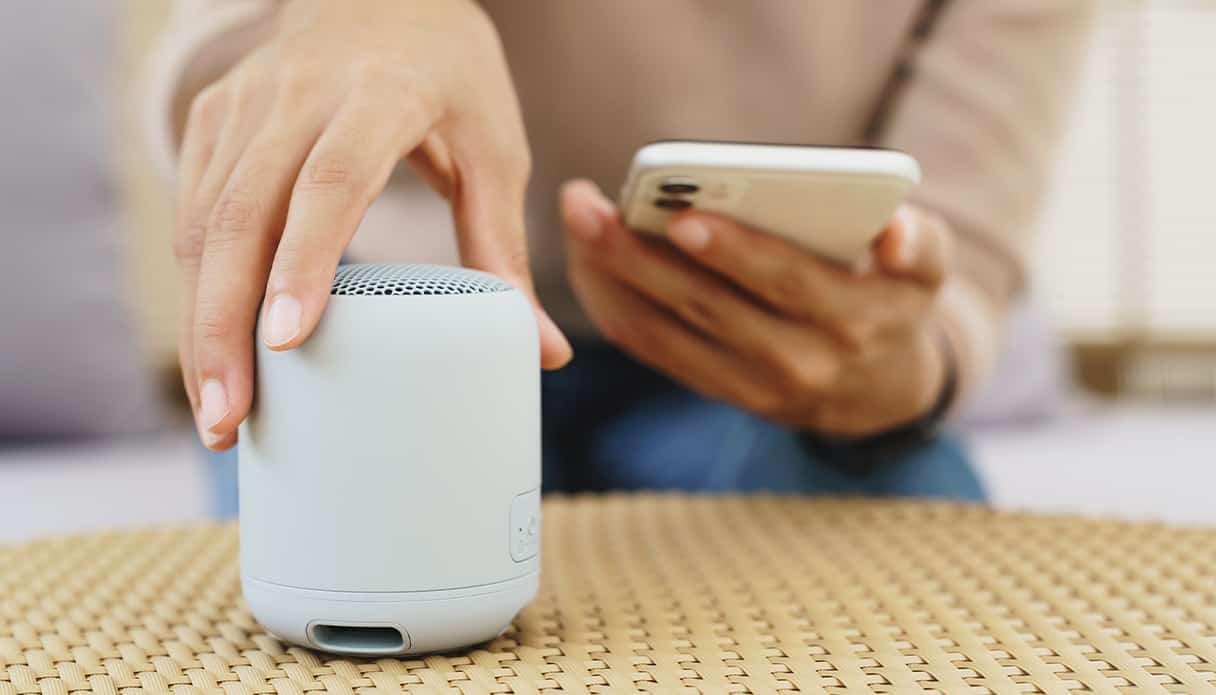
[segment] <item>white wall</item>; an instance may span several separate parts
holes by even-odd
[[[1216,338],[1216,0],[1104,0],[1068,132],[1041,222],[1034,277],[1053,324],[1072,337],[1108,337],[1124,331],[1146,330],[1159,337]]]

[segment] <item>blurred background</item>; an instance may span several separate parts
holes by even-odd
[[[960,416],[996,505],[1216,525],[1216,258],[1216,209],[1210,182],[1216,147],[1216,4],[1208,0],[1100,0],[1101,10],[1047,201],[1041,214],[1030,301],[1010,318],[1010,350],[990,382]],[[5,245],[0,255],[0,542],[53,532],[206,518],[210,510],[208,481],[185,412],[174,359],[174,274],[169,245],[170,193],[145,153],[139,90],[148,51],[168,8],[161,0],[91,3],[68,0],[8,0],[0,6],[0,86],[10,107],[0,114],[0,189]]]

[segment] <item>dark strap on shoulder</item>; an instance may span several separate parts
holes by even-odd
[[[913,71],[912,63],[917,51],[929,37],[949,0],[925,0],[913,27],[899,53],[896,64],[882,90],[875,108],[863,132],[863,138],[866,143],[874,143],[878,139],[887,123]]]

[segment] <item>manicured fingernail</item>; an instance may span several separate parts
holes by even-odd
[[[610,219],[616,214],[616,208],[612,202],[602,197],[597,195],[591,202],[592,207],[594,207],[596,213],[601,220]]]
[[[200,409],[199,418],[204,430],[210,431],[228,416],[230,410],[225,389],[221,382],[215,379],[208,379],[202,382],[199,392],[200,402]]]
[[[554,320],[546,314],[544,319],[547,325],[547,329],[563,343],[568,348],[572,349],[568,339],[567,338],[564,333]]]
[[[708,246],[710,239],[710,231],[708,225],[698,219],[685,219],[672,224],[668,231],[668,236],[674,244],[686,251],[694,253],[702,251]]]
[[[549,335],[551,339],[556,339],[558,343],[558,349],[567,352],[572,356],[573,354],[573,349],[568,339],[560,328],[546,312],[538,309],[535,313],[540,317],[541,333]]]
[[[909,209],[905,207],[900,209],[897,214],[902,228],[901,241],[898,251],[898,263],[905,268],[912,266],[915,260],[916,249],[919,244],[919,222],[916,215]]]
[[[205,430],[201,435],[202,440],[205,446],[209,448],[213,448],[219,444],[225,439],[225,435],[219,435]]]
[[[268,309],[263,327],[263,339],[268,347],[277,347],[285,344],[297,337],[301,329],[302,308],[300,302],[290,295],[281,294],[273,299]]]

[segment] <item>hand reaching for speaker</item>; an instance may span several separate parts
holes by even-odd
[[[254,328],[261,307],[261,340],[275,350],[291,349],[306,339],[322,315],[337,262],[368,207],[402,158],[451,203],[462,259],[468,265],[495,273],[529,293],[539,323],[543,366],[556,368],[570,359],[570,346],[536,301],[528,268],[523,209],[529,166],[527,143],[513,88],[492,23],[472,0],[363,0],[357,3],[293,0],[284,5],[276,33],[220,79],[194,96],[182,137],[177,198],[176,246],[182,297],[179,349],[185,385],[203,442],[212,449],[230,448],[252,402]]]

